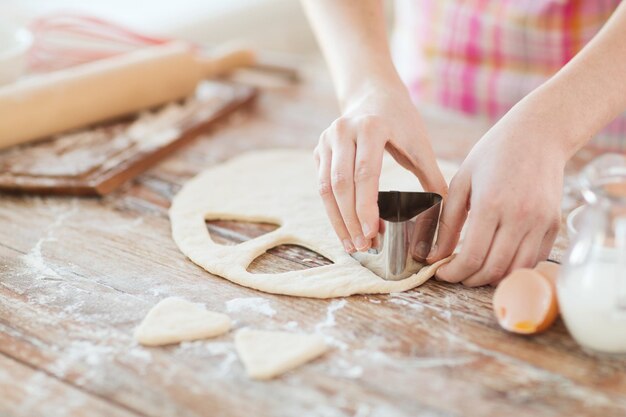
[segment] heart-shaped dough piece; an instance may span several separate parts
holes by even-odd
[[[235,347],[240,358],[244,365],[249,376],[255,379],[270,379],[286,372],[314,359],[327,351],[327,346],[322,336],[296,333],[242,329],[235,335]]]
[[[228,332],[231,326],[231,319],[226,315],[206,310],[204,306],[176,297],[169,297],[161,301],[150,310],[142,322],[135,330],[135,338],[141,345],[155,346],[213,337]]]

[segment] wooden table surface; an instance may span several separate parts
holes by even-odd
[[[265,89],[255,108],[235,117],[110,196],[99,199],[0,196],[0,416],[360,416],[626,416],[626,360],[590,357],[577,346],[560,321],[546,333],[533,337],[518,337],[505,332],[496,325],[491,309],[492,288],[473,289],[431,281],[407,293],[328,300],[302,299],[256,292],[210,275],[184,258],[171,239],[167,208],[182,184],[202,170],[248,150],[279,147],[312,149],[319,133],[338,114],[326,74],[319,65],[306,65],[306,81],[298,86]],[[270,382],[249,381],[234,351],[233,333],[214,339],[161,348],[143,348],[133,341],[132,332],[152,305],[168,296],[180,296],[224,313],[229,305],[243,307],[230,312],[237,326],[322,333],[332,341],[333,350],[322,358]],[[425,111],[438,156],[460,161],[488,126],[445,113]],[[296,248],[279,248],[254,261],[252,270],[272,270],[310,267],[325,262]],[[263,232],[263,228],[219,222],[208,225],[212,233],[224,241],[240,241]],[[558,258],[567,241],[561,236],[553,256]],[[587,151],[569,169],[573,172],[589,156]]]

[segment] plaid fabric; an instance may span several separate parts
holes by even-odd
[[[471,115],[486,117],[491,120],[497,120],[522,98],[560,69],[596,34],[618,5],[621,0],[396,0],[396,25],[393,38],[393,54],[399,71],[416,101],[433,103]],[[594,143],[608,150],[626,150],[626,114],[608,126],[594,139]]]

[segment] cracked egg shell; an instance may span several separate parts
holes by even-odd
[[[520,334],[534,334],[546,330],[555,320],[558,315],[558,307],[555,288],[549,279],[541,273],[532,269],[517,269],[508,275],[496,288],[493,299],[493,308],[498,322],[505,330]]]

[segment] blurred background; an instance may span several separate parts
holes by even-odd
[[[244,42],[252,47],[268,51],[301,54],[306,55],[317,54],[319,51],[299,0],[99,0],[0,0],[0,19],[23,24],[40,15],[58,12],[78,12],[106,19],[152,35],[180,38],[207,45],[215,45],[228,41],[236,40]],[[386,8],[389,21],[392,15],[393,2],[386,1]]]
[[[303,54],[315,54],[318,50],[299,1],[295,0],[136,0],[0,0],[0,19],[16,23],[25,23],[38,16],[55,12],[78,12],[103,18],[151,35],[180,38],[207,45],[215,45],[228,41],[241,41],[253,47],[270,51]]]

